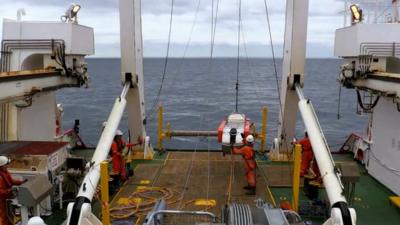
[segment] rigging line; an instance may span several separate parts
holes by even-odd
[[[341,105],[341,94],[342,86],[340,82],[339,84],[338,98],[338,102],[337,115],[337,116],[338,121],[341,117],[340,113]]]
[[[187,172],[186,179],[181,195],[181,198],[179,203],[178,208],[181,208],[184,195],[187,189],[188,188],[186,188],[189,182],[192,171],[193,166],[199,142],[196,142],[194,150],[192,154],[192,157],[189,168]],[[215,25],[211,25],[211,31],[210,33],[212,34],[211,39],[211,43],[210,58],[208,70],[209,72],[211,69],[211,60],[213,52],[216,29],[217,19],[218,10],[219,0],[217,0],[216,12],[215,21]],[[201,115],[200,116],[199,130],[201,130],[203,122],[203,121],[207,117],[205,117]],[[211,10],[212,15],[211,16],[212,18],[211,23],[213,23],[214,15],[214,0],[213,0]],[[209,148],[208,151],[209,153]],[[208,197],[208,192],[207,195]]]
[[[282,105],[280,93],[279,81],[276,62],[274,46],[273,42],[271,29],[269,15],[268,7],[267,2],[268,1],[264,0],[265,11],[266,13],[266,17],[268,28],[269,37],[271,49],[271,51],[273,62],[274,73],[276,80],[276,84],[278,93],[280,108],[282,111]]]
[[[236,94],[235,111],[236,112],[238,112],[238,102],[239,86],[239,82],[240,58],[240,43],[241,25],[241,0],[239,0],[239,4],[238,11],[239,15],[238,18],[238,27],[237,44],[237,66],[236,70],[237,74],[236,81],[236,88],[235,86]]]
[[[211,46],[211,51],[210,55],[211,56],[210,59],[213,57],[214,46],[215,44],[216,26],[217,28],[218,15],[220,0],[217,0],[215,13],[215,17],[213,16],[212,15],[213,21],[211,22],[215,24],[212,25],[212,29]]]
[[[207,201],[209,200],[209,196],[210,182],[211,167],[210,162],[210,140],[208,136],[207,138],[207,142],[208,158],[208,165],[207,182],[207,188],[206,197]]]
[[[165,78],[167,69],[169,56],[172,28],[173,17],[174,7],[174,0],[171,0],[171,7],[170,14],[169,29],[167,45],[166,56],[164,63],[162,78],[160,86],[155,100],[153,104],[149,113],[148,119],[150,120],[154,114],[154,113],[159,102],[160,97],[162,90],[163,85]]]
[[[214,15],[214,0],[212,0],[211,15],[211,25],[210,36],[211,34],[210,41],[210,57],[208,67],[208,75],[212,74],[211,73],[212,66],[213,54],[215,38],[218,15],[219,5],[220,0],[217,0],[215,12],[215,18]],[[208,160],[207,183],[207,189],[206,196],[207,202],[209,199],[210,179],[211,168],[210,167],[210,141],[208,137],[207,140],[207,154]]]
[[[242,20],[242,25],[241,23],[242,29],[242,41],[244,49],[244,51],[247,63],[248,71],[251,77],[255,77],[256,76],[253,70],[252,71],[252,66],[250,61],[247,49],[246,39],[247,39],[245,35],[245,29]],[[255,88],[253,89],[252,89],[258,97],[261,97],[263,92],[258,89],[259,88]],[[252,82],[254,87],[257,87],[257,81],[256,83],[253,79]]]
[[[273,62],[274,73],[276,84],[278,95],[279,109],[282,117],[283,119],[283,111],[281,95],[280,90],[278,74],[277,69],[275,53],[274,47],[270,22],[269,13],[268,7],[267,0],[264,0],[264,2],[266,17],[268,29],[269,38],[270,42],[272,58]],[[282,125],[281,123],[282,131],[282,135],[284,136],[285,142],[284,140],[285,146],[287,151],[289,151],[287,144],[286,138],[286,134],[285,129],[284,122],[282,119]]]
[[[198,0],[196,8],[195,13],[191,27],[188,38],[185,45],[182,57],[180,59],[180,63],[177,69],[176,76],[172,76],[169,83],[171,84],[167,87],[163,89],[165,90],[172,90],[169,88],[175,84],[175,82],[176,78],[181,74],[182,68],[184,64],[184,59],[185,59],[191,43],[194,30],[195,27],[197,23],[199,11],[201,3],[201,0]],[[164,96],[167,95],[164,90]]]
[[[188,186],[192,171],[195,157],[197,152],[199,142],[195,142],[195,146],[189,166],[188,170],[187,171],[184,186],[183,186],[181,194],[179,203],[177,208],[180,209],[182,208],[182,205],[185,193],[186,193],[187,187]],[[201,115],[200,116],[199,127],[201,131],[203,120],[206,118]],[[196,137],[199,137],[199,133],[198,136]]]
[[[211,29],[210,48],[210,57],[208,63],[207,74],[209,75],[211,74],[212,64],[214,53],[215,39],[217,23],[218,19],[218,15],[220,0],[217,0],[215,12],[215,18],[214,15],[214,0],[212,0],[212,6],[211,25]]]

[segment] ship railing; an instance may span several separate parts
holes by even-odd
[[[193,211],[173,210],[158,210],[150,213],[146,218],[143,224],[146,225],[152,225],[185,224],[195,224],[202,223],[217,222],[217,217],[213,213],[205,211]]]

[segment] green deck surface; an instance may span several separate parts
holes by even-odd
[[[400,225],[400,209],[396,208],[389,200],[389,196],[395,195],[389,190],[368,174],[363,166],[359,165],[361,175],[359,180],[356,185],[356,189],[352,205],[355,209],[357,214],[357,225]],[[291,200],[292,192],[291,188],[284,188],[270,187],[273,194],[277,201],[282,200]],[[335,161],[340,162],[352,161],[351,155],[334,155]],[[303,218],[313,220],[314,224],[322,224],[325,220],[312,218]],[[302,191],[300,191],[300,204],[307,200]],[[320,188],[320,198],[325,199],[326,197],[324,189]]]

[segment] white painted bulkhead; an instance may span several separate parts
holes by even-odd
[[[32,100],[33,104],[29,107],[21,108],[17,108],[18,118],[17,122],[18,136],[18,140],[31,141],[45,141],[54,140],[56,133],[56,101],[54,92],[43,92],[34,96]]]
[[[399,131],[400,123],[400,113],[397,109],[397,105],[393,102],[393,98],[381,97],[373,112],[372,131],[373,142],[371,145],[371,149],[369,153],[369,159],[367,166],[368,171],[372,176],[398,195],[400,195],[400,129]]]

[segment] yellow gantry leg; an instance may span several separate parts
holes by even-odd
[[[100,170],[101,174],[100,179],[101,192],[102,210],[102,221],[103,225],[111,225],[110,221],[109,204],[109,186],[108,162],[104,161],[100,163]]]
[[[299,199],[300,179],[301,156],[302,154],[302,147],[300,144],[296,144],[295,146],[294,155],[294,162],[293,181],[292,189],[293,194],[292,199],[292,206],[293,210],[297,212],[298,211]]]
[[[261,152],[265,152],[266,150],[267,131],[267,127],[268,113],[268,107],[263,107],[262,119],[261,136],[261,149],[260,147]]]
[[[163,107],[164,106],[160,105],[158,111],[158,131],[157,146],[159,151],[161,151],[163,148],[163,116]]]

